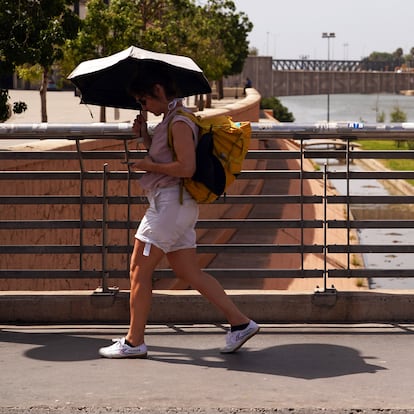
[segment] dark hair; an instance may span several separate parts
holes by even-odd
[[[154,86],[158,84],[164,87],[167,98],[173,98],[177,97],[177,89],[173,80],[169,73],[168,67],[162,67],[159,63],[156,67],[152,62],[147,62],[137,74],[129,86],[128,90],[131,95],[140,96],[147,95],[155,97],[154,92]]]

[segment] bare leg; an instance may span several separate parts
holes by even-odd
[[[164,254],[160,249],[153,245],[151,247],[150,256],[143,256],[144,243],[136,239],[133,252],[131,257],[130,272],[131,291],[130,292],[130,327],[126,339],[136,347],[144,342],[144,332],[150,310],[152,298],[152,273]]]
[[[195,249],[183,249],[174,252],[168,253],[167,257],[177,277],[184,280],[189,283],[192,287],[196,289],[223,313],[231,325],[241,325],[249,322],[249,318],[241,312],[233,302],[227,295],[219,282],[215,278],[201,270],[198,264]]]

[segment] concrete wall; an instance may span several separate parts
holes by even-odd
[[[303,71],[299,70],[277,71],[272,69],[272,57],[251,56],[246,59],[245,65],[241,74],[229,77],[225,81],[225,86],[230,87],[243,86],[247,76],[251,79],[254,87],[264,97],[301,95],[320,94],[349,94],[398,93],[402,91],[414,89],[414,73],[402,72],[385,72],[363,71],[358,72],[322,71]]]
[[[413,291],[385,291],[339,292],[331,294],[316,294],[300,292],[262,291],[248,291],[244,290],[227,292],[244,313],[260,323],[333,323],[346,322],[350,323],[365,322],[409,322],[414,320],[414,298]],[[0,292],[0,323],[129,323],[129,292],[123,291],[115,295],[95,295],[90,292]],[[197,292],[188,290],[184,291],[154,291],[151,311],[148,323],[221,323],[226,322],[222,315],[203,297]]]

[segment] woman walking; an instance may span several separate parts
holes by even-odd
[[[223,313],[231,327],[226,336],[225,346],[221,349],[222,353],[233,353],[259,331],[259,326],[240,311],[227,295],[219,282],[209,274],[202,271],[197,263],[195,226],[198,218],[198,205],[180,184],[182,178],[192,176],[195,170],[195,147],[199,128],[188,118],[176,113],[178,109],[185,110],[180,99],[176,99],[177,93],[174,84],[165,70],[158,70],[143,79],[136,78],[130,86],[130,91],[144,109],[158,116],[163,114],[163,120],[156,126],[153,136],[149,136],[146,123],[142,115],[138,115],[134,122],[133,131],[143,137],[148,154],[144,159],[136,161],[133,167],[146,172],[139,182],[148,197],[149,206],[140,224],[135,236],[135,242],[130,265],[130,325],[126,337],[117,340],[112,345],[99,349],[100,356],[111,358],[146,358],[147,352],[144,337],[145,328],[151,305],[152,293],[152,274],[160,260],[166,256],[176,276],[197,290]],[[175,157],[168,143],[168,131],[171,126]]]

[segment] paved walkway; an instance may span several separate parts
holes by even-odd
[[[264,325],[261,332],[235,355],[221,355],[218,351],[224,340],[224,327],[215,325],[149,325],[146,340],[149,349],[149,358],[145,360],[106,360],[98,357],[97,348],[108,344],[109,339],[126,333],[127,326],[0,326],[0,413],[187,413],[363,413],[367,412],[414,413],[414,362],[413,353],[414,325],[365,324],[361,325]]]
[[[95,123],[100,121],[100,107],[93,105],[85,105],[80,103],[80,98],[70,91],[48,91],[47,96],[47,105],[48,123]],[[13,114],[11,118],[5,122],[10,124],[41,123],[40,98],[39,91],[33,90],[9,90],[9,94],[11,98],[11,102],[24,101],[28,106],[28,110],[21,114]],[[110,108],[106,108],[106,118],[107,122],[132,122],[137,114],[137,110],[130,110]],[[10,140],[0,139],[0,149],[5,149],[12,145],[30,142],[34,140]],[[235,100],[226,98],[222,100],[212,102],[215,109],[229,104]],[[148,112],[149,122],[158,122],[162,119]],[[184,103],[188,106],[194,105],[193,98],[185,98]]]

